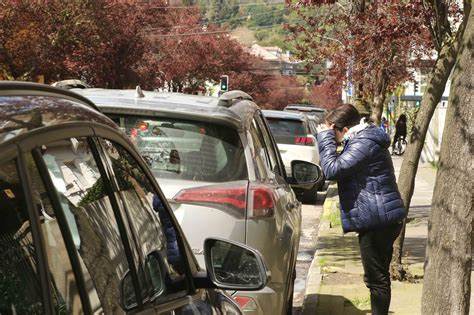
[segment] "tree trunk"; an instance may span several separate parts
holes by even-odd
[[[373,101],[371,104],[371,114],[370,118],[378,127],[381,122],[381,117],[383,112],[383,108],[386,97],[388,82],[387,76],[382,72],[379,76],[379,80],[378,80],[373,99]]]
[[[423,98],[411,133],[407,140],[408,144],[404,156],[398,181],[398,185],[405,208],[409,210],[410,205],[415,186],[415,179],[419,161],[424,144],[428,127],[436,107],[440,101],[452,69],[455,63],[460,44],[467,18],[466,14],[463,22],[460,27],[454,42],[451,37],[447,36],[442,47],[437,60],[431,72]],[[390,269],[393,279],[400,280],[405,280],[405,272],[402,265],[403,244],[405,235],[405,225],[394,244],[393,256]]]
[[[440,155],[440,166],[436,180],[430,217],[422,301],[422,314],[469,314],[472,259],[473,233],[474,167],[473,163],[474,111],[474,12],[470,12],[468,19],[456,64],[454,69],[445,126]]]

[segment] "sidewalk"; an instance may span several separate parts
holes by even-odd
[[[357,235],[353,233],[343,234],[339,223],[337,189],[333,187],[328,192],[327,198],[325,203],[317,243],[317,251],[309,272],[303,314],[329,314],[333,315],[352,314],[370,314],[370,294],[363,281],[363,270],[360,259]],[[436,170],[429,164],[419,165],[416,181],[415,192],[412,199],[406,233],[403,262],[413,275],[422,276],[428,223],[428,218],[436,175]],[[394,314],[420,314],[422,287],[422,280],[415,283],[403,282],[392,282],[392,301],[390,311]],[[394,157],[395,170],[397,175],[401,166],[402,158]]]

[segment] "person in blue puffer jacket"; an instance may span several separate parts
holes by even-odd
[[[361,258],[364,269],[364,280],[370,291],[372,315],[388,314],[391,296],[389,267],[393,250],[393,244],[400,232],[406,213],[396,182],[393,165],[389,151],[390,139],[386,133],[375,125],[362,119],[354,106],[347,104],[334,109],[326,115],[324,124],[319,126],[319,131],[317,137],[320,155],[321,166],[327,179],[337,181],[340,201],[342,227],[344,232],[358,232]],[[338,154],[336,150],[339,144],[343,145],[342,151]]]

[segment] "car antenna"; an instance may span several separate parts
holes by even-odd
[[[136,93],[135,97],[138,98],[144,98],[145,96],[140,86],[138,84],[136,87]]]

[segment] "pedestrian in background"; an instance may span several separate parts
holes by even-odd
[[[382,130],[384,130],[385,133],[389,133],[388,127],[389,127],[388,121],[387,118],[383,117],[382,116],[381,124],[380,126]]]
[[[401,114],[398,119],[395,126],[395,133],[394,138],[392,144],[392,152],[395,148],[395,146],[397,142],[400,138],[404,140],[406,139],[407,131],[407,118],[405,114]]]
[[[406,213],[396,182],[393,165],[389,151],[390,143],[390,138],[382,129],[370,122],[362,121],[356,108],[351,105],[343,105],[325,115],[325,124],[320,125],[317,137],[319,148],[321,165],[326,178],[330,180],[337,180],[341,211],[342,228],[345,233],[353,231],[358,233],[361,257],[364,270],[364,281],[370,292],[372,315],[384,315],[388,313],[391,297],[391,286],[389,267],[393,250],[393,244],[400,232]],[[343,149],[340,154],[336,153],[337,144],[343,144]]]

